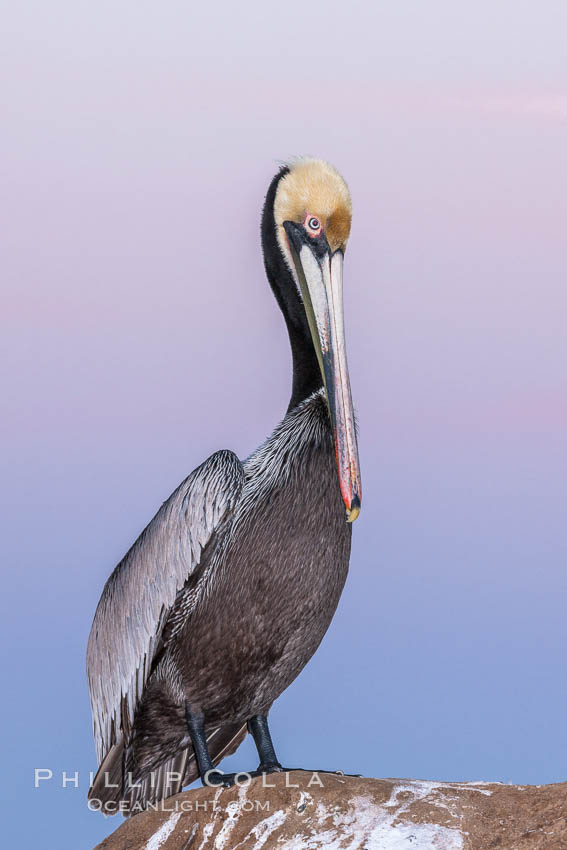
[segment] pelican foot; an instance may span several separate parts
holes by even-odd
[[[242,785],[246,784],[250,779],[277,772],[287,772],[280,764],[271,764],[262,764],[255,770],[230,773],[224,773],[219,770],[215,770],[209,771],[206,775],[201,778],[204,786],[213,787],[230,787],[235,784]]]
[[[239,775],[235,773],[230,774],[226,774],[218,770],[209,770],[205,775],[200,778],[204,787],[230,787],[235,784],[235,777]]]
[[[274,773],[279,772],[285,772],[289,769],[283,767],[277,762],[271,762],[269,763],[260,763],[257,769],[254,773],[257,775]]]
[[[306,772],[314,774],[323,774],[339,776],[344,776],[354,778],[361,778],[363,774],[349,774],[339,769],[335,770],[319,769],[293,768],[285,768],[284,770],[287,772]]]
[[[347,774],[340,770],[320,770],[300,768],[285,768],[278,764],[261,764],[256,770],[236,772],[234,773],[224,773],[219,770],[211,770],[202,780],[203,786],[216,788],[225,787],[227,788],[235,785],[246,785],[251,779],[274,773],[280,773],[303,772],[311,774],[321,774],[356,778],[360,778],[363,774]]]

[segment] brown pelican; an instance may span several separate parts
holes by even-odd
[[[287,324],[293,359],[292,395],[285,417],[262,446],[243,462],[229,450],[218,451],[190,474],[164,504],[108,579],[95,614],[87,651],[87,668],[99,769],[89,795],[111,814],[118,804],[132,812],[175,793],[199,776],[205,784],[225,785],[234,779],[215,768],[224,756],[235,751],[249,730],[257,747],[261,765],[252,775],[280,770],[266,719],[274,700],[288,687],[317,649],[334,615],[348,571],[352,521],[359,515],[361,491],[357,445],[345,346],[342,298],[343,259],[351,224],[351,198],[345,181],[329,163],[314,159],[301,159],[281,168],[268,189],[262,216],[262,245],[267,276]]]

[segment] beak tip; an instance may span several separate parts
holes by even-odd
[[[351,501],[350,508],[348,506],[346,511],[347,517],[347,523],[353,523],[358,517],[360,513],[361,508],[361,504],[359,496],[355,495]]]

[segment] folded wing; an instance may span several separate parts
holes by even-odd
[[[159,645],[165,621],[178,592],[199,565],[201,554],[214,532],[231,517],[244,483],[244,470],[237,456],[229,451],[219,451],[211,456],[184,481],[164,504],[111,575],[105,586],[94,617],[87,649],[87,671],[92,708],[94,736],[99,765],[114,744],[118,744],[126,737],[133,723],[135,711],[152,667],[152,662]]]

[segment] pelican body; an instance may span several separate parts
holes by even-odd
[[[321,160],[302,159],[281,168],[268,189],[262,217],[262,243],[267,276],[288,326],[293,361],[293,386],[288,412],[264,444],[243,462],[229,450],[218,451],[187,477],[161,508],[108,579],[94,617],[87,652],[87,667],[99,768],[89,795],[109,815],[119,809],[129,815],[174,794],[199,776],[208,785],[229,784],[233,779],[216,768],[222,758],[236,749],[248,731],[253,735],[261,761],[257,773],[281,770],[266,721],[271,706],[312,657],[332,620],[347,576],[351,541],[351,523],[360,511],[360,474],[345,345],[342,306],[342,264],[352,216],[347,185],[334,168]]]

